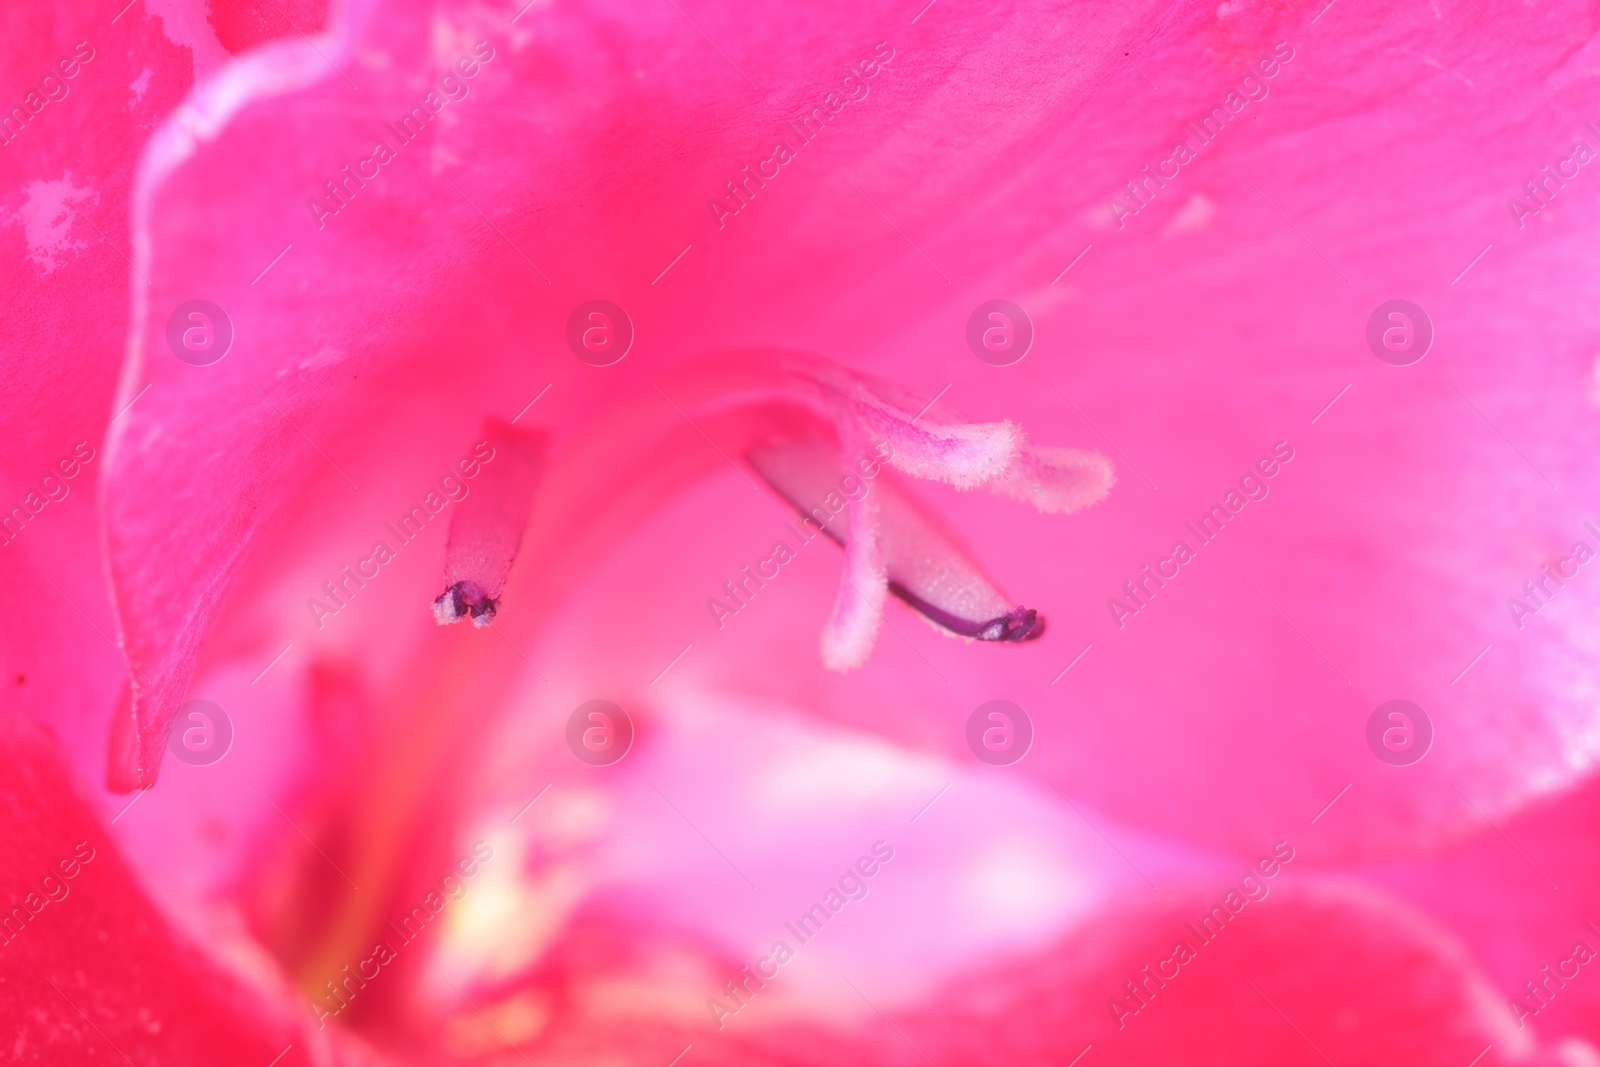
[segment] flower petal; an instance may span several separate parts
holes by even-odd
[[[6,714],[0,720],[0,848],[0,903],[7,911],[0,945],[5,977],[0,982],[0,1040],[18,1062],[158,1062],[188,1067],[225,1062],[279,1063],[291,1067],[379,1064],[355,1042],[315,1031],[310,1020],[270,976],[253,979],[254,987],[178,937],[148,900],[95,816],[86,808],[48,731],[29,720]]]
[[[897,1024],[934,1062],[1068,1062],[1091,1046],[1097,1062],[1121,1065],[1180,1061],[1196,1065],[1312,1063],[1403,1063],[1435,1067],[1460,1067],[1494,1047],[1483,1063],[1532,1065],[1570,1062],[1515,1023],[1495,991],[1457,941],[1391,898],[1340,882],[1301,882],[1280,873],[1278,885],[1256,879],[1266,898],[1251,903],[1235,891],[1236,913],[1223,906],[1226,881],[1208,891],[1192,886],[1118,909],[1114,921],[1090,921],[1048,947],[952,984],[936,1002],[898,1017]],[[1229,917],[1224,925],[1213,918],[1203,940],[1195,931],[1215,907]]]
[[[176,105],[194,82],[194,57],[178,25],[204,19],[203,3],[176,0],[157,15],[141,4],[121,14],[77,5],[15,6],[5,20],[7,44],[0,61],[4,85],[0,154],[0,312],[6,324],[0,343],[0,438],[5,441],[0,512],[0,641],[6,707],[52,724],[64,738],[77,772],[99,779],[106,723],[130,670],[119,649],[98,531],[95,487],[107,459],[103,444],[127,340],[130,274],[129,197],[145,133]]]

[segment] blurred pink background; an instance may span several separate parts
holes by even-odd
[[[65,9],[28,1],[1,13],[0,222],[4,284],[0,709],[0,1041],[20,1064],[736,1064],[1600,1064],[1597,666],[1597,427],[1600,101],[1594,5],[1288,3],[832,4],[138,0]],[[794,506],[870,449],[888,457],[818,536]]]

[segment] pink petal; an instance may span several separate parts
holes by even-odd
[[[1209,887],[1191,886],[1119,910],[1114,921],[1087,924],[1043,949],[952,984],[936,1003],[895,1020],[907,1037],[935,1062],[1067,1062],[1090,1046],[1099,1062],[1121,1065],[1180,1060],[1189,1064],[1390,1063],[1459,1067],[1493,1047],[1484,1063],[1532,1065],[1565,1062],[1531,1032],[1521,1030],[1457,941],[1385,896],[1339,884],[1296,883],[1294,874],[1278,874],[1279,885],[1257,878],[1269,895],[1245,905],[1207,942],[1193,932],[1233,886],[1220,878]],[[1186,960],[1173,951],[1181,941],[1192,953]]]
[[[208,21],[221,45],[231,53],[238,53],[272,39],[303,34],[318,34],[325,29],[330,7],[328,0],[209,0]]]
[[[0,939],[5,978],[0,985],[0,1040],[18,1062],[69,1063],[130,1061],[171,1063],[180,1067],[239,1061],[293,1065],[380,1063],[357,1043],[317,1032],[284,986],[227,972],[199,948],[177,936],[147,898],[98,821],[85,806],[49,732],[21,716],[0,715],[0,763],[8,769],[0,783],[0,845],[7,860],[0,870],[0,902],[6,907],[6,928]]]
[[[108,716],[130,671],[117,645],[95,509],[98,479],[107,460],[103,443],[127,339],[131,249],[128,233],[130,188],[145,133],[182,98],[193,82],[194,57],[176,24],[204,16],[201,4],[166,4],[164,18],[137,4],[112,25],[112,11],[69,5],[17,5],[6,20],[7,49],[0,59],[7,123],[0,151],[0,302],[6,327],[0,340],[0,436],[5,442],[0,513],[7,521],[0,535],[0,644],[3,648],[5,708],[52,724],[65,739],[76,771],[99,780],[103,771],[89,752],[103,748]]]
[[[511,865],[494,868],[466,897],[495,903],[443,941],[431,971],[494,1007],[545,1006],[520,1044],[526,1053],[598,1059],[666,1044],[669,1058],[689,1043],[710,1062],[789,1062],[793,1046],[871,1062],[911,1062],[906,1041],[935,1063],[1068,1062],[1089,1046],[1110,1063],[1311,1063],[1319,1047],[1334,1063],[1402,1062],[1459,1067],[1493,1044],[1497,1063],[1556,1064],[1554,1030],[1519,1030],[1491,984],[1457,939],[1390,895],[1319,875],[1289,840],[1263,845],[1252,855],[1199,857],[1066,807],[1029,783],[909,755],[763,703],[723,699],[701,689],[679,709],[642,699],[631,704],[641,731],[628,758],[598,776],[545,743],[546,728],[515,720],[487,740],[498,772],[479,784],[475,818]],[[863,896],[844,905],[816,936],[800,944],[788,926],[875,837],[894,848]],[[780,937],[799,952],[731,1018],[712,1018],[703,1007]],[[1172,962],[1179,940],[1194,956]],[[448,1000],[437,1011],[471,1015]],[[623,982],[634,996],[608,997]]]
[[[1600,920],[1586,904],[1600,894],[1600,859],[1593,849],[1575,843],[1592,841],[1600,830],[1600,782],[1592,778],[1579,790],[1535,804],[1511,819],[1487,822],[1466,795],[1456,799],[1477,823],[1476,832],[1433,852],[1363,869],[1362,875],[1431,915],[1467,945],[1495,984],[1500,1001],[1526,1026],[1547,1039],[1571,1035],[1600,1048],[1600,985],[1577,945],[1600,952]]]

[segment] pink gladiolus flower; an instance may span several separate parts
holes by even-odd
[[[9,14],[0,131],[6,287],[0,762],[0,1044],[18,1063],[247,1064],[1249,1064],[1582,1065],[1600,1062],[1600,885],[1594,620],[1600,617],[1593,230],[1600,222],[1593,13],[1492,3],[1382,10],[1351,4],[808,5],[760,10],[708,3],[138,0],[95,10],[25,3]]]

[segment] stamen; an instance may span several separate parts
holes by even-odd
[[[486,426],[485,440],[473,451],[477,467],[471,475],[463,465],[465,495],[457,503],[451,520],[444,571],[445,589],[432,603],[434,618],[442,626],[470,617],[475,627],[489,627],[497,611],[509,570],[516,556],[531,510],[533,499],[542,471],[546,438],[541,432],[523,430],[495,419]]]
[[[762,444],[749,450],[746,457],[757,473],[778,493],[830,539],[848,548],[858,526],[872,525],[885,588],[945,632],[970,639],[1011,643],[1033,640],[1043,634],[1046,620],[1033,609],[1012,605],[983,573],[966,549],[882,470],[878,452],[856,457],[847,474],[841,474],[840,455],[834,442],[815,437]],[[863,662],[878,628],[875,612],[870,629],[847,628],[831,620],[824,632],[824,659],[830,669],[848,669]],[[848,564],[835,616],[862,580],[852,575]],[[843,515],[829,507],[828,501],[842,502]]]
[[[868,485],[862,496],[846,509],[845,568],[833,610],[821,636],[820,649],[825,668],[842,671],[862,666],[874,645],[882,617],[889,577],[887,562],[880,533],[879,497]],[[850,454],[866,453],[865,435],[851,434],[846,440]]]
[[[984,487],[995,494],[1031,504],[1044,513],[1070,513],[1095,504],[1107,496],[1115,481],[1114,472],[1108,459],[1096,452],[1059,446],[1024,444],[1004,472]]]
[[[945,420],[898,385],[817,361],[807,364],[800,374],[824,392],[842,439],[859,432],[871,443],[883,442],[891,448],[890,464],[915,478],[944,482],[962,489],[974,488],[1002,475],[1012,463],[1024,440],[1022,430],[1012,422],[978,423]]]
[[[803,434],[752,446],[745,458],[774,490],[846,551],[846,565],[835,607],[822,635],[822,654],[827,667],[843,671],[863,664],[875,642],[884,594],[892,593],[941,630],[973,640],[1018,644],[1042,637],[1046,623],[1037,610],[1014,605],[997,590],[955,536],[880,469],[886,465],[917,478],[940,481],[962,489],[981,487],[1052,514],[1076,511],[1104,499],[1115,480],[1110,463],[1098,452],[1026,443],[1022,430],[1010,421],[972,424],[935,411],[894,383],[852,372],[813,357],[796,357],[791,372],[820,391],[832,415],[838,442]]]
[[[474,625],[481,628],[489,625],[498,609],[498,599],[487,596],[481,586],[472,581],[459,581],[447,588],[431,605],[436,621],[441,625],[448,625],[470,615]]]

